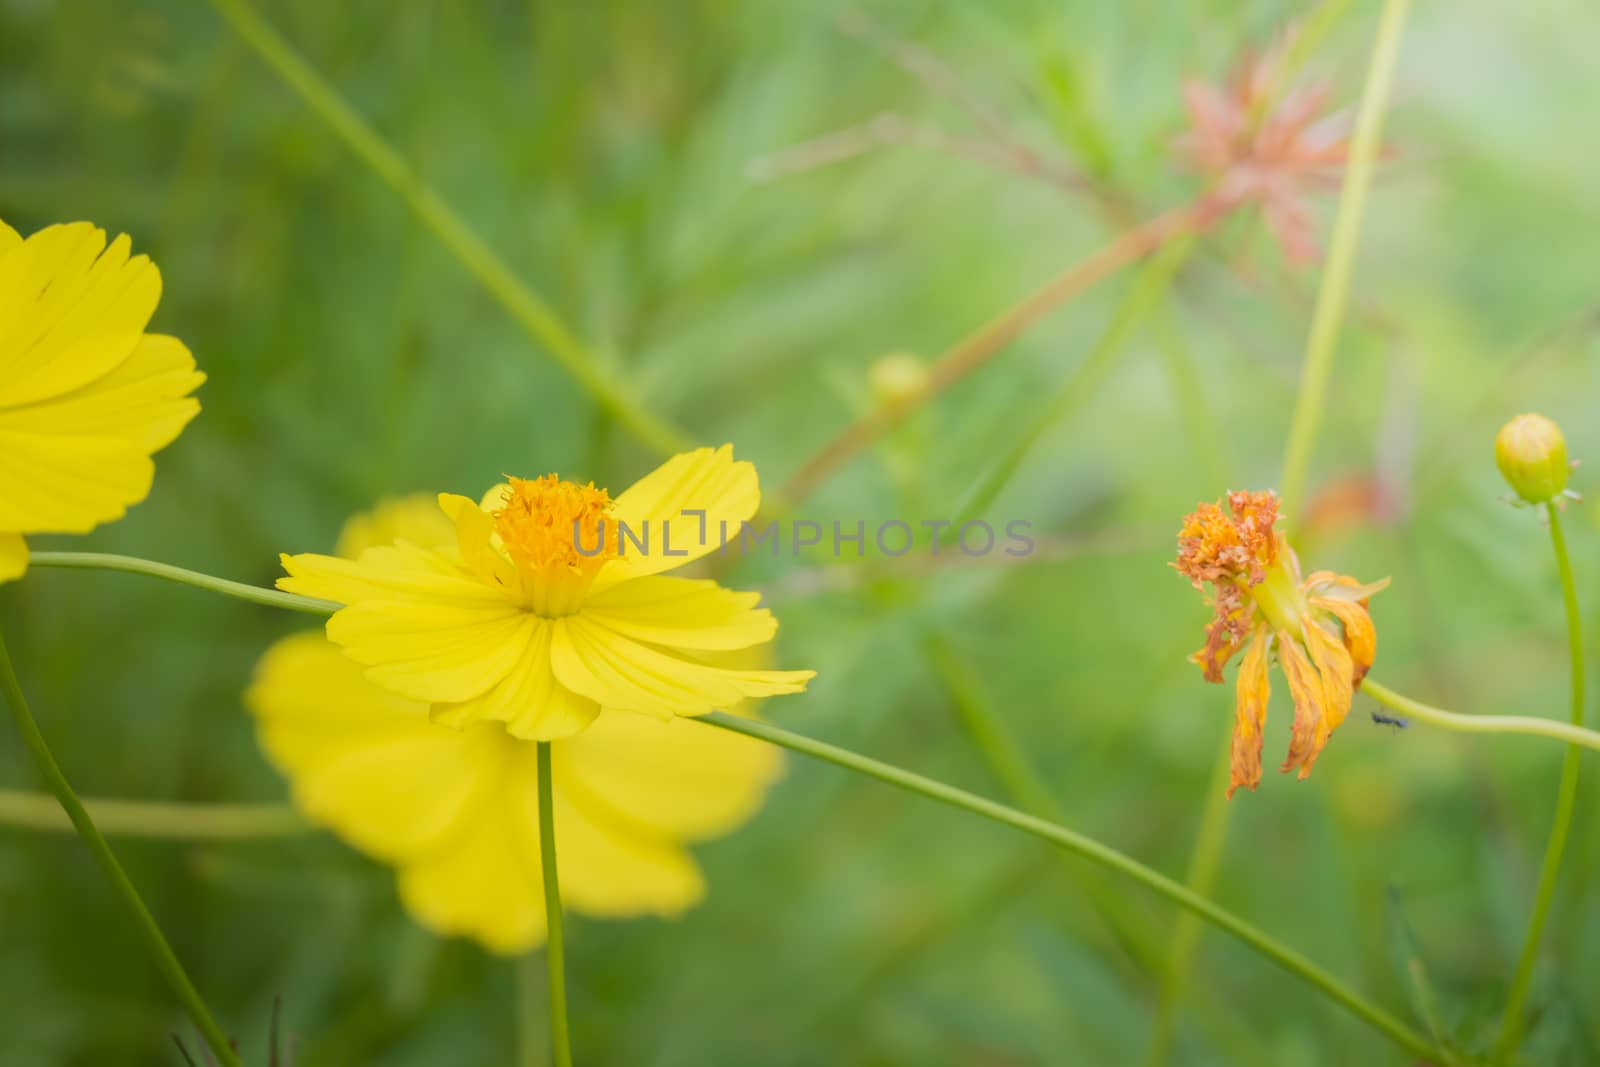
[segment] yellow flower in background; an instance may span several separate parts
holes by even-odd
[[[499,720],[516,737],[545,740],[572,736],[587,727],[603,709],[656,715],[697,715],[752,699],[800,691],[815,672],[730,667],[718,661],[719,654],[764,644],[774,636],[778,622],[753,593],[730,591],[713,582],[660,575],[720,548],[723,534],[755,514],[760,500],[756,471],[725,446],[677,455],[613,500],[604,490],[560,480],[554,475],[496,486],[480,502],[442,493],[437,504],[452,527],[448,543],[421,543],[398,536],[391,544],[368,547],[353,559],[308,554],[285,556],[280,588],[346,605],[327,622],[327,635],[367,669],[365,677],[402,697],[430,705],[434,720],[453,725]]]
[[[1227,513],[1217,504],[1202,504],[1185,519],[1179,534],[1179,556],[1174,566],[1198,588],[1212,584],[1214,614],[1204,647],[1191,658],[1202,667],[1207,681],[1222,683],[1224,665],[1237,651],[1245,650],[1238,676],[1229,797],[1241,785],[1254,790],[1261,777],[1261,755],[1269,694],[1268,658],[1274,650],[1290,688],[1295,710],[1288,755],[1280,770],[1299,769],[1299,778],[1305,778],[1331,735],[1347,716],[1356,689],[1370,668],[1376,651],[1376,632],[1367,609],[1368,598],[1388,585],[1388,578],[1365,586],[1347,576],[1319,570],[1302,580],[1297,559],[1283,535],[1275,530],[1279,498],[1270,492],[1230,492]]]
[[[318,632],[286,637],[264,655],[247,698],[267,754],[289,779],[297,808],[362,851],[396,867],[401,900],[420,923],[441,934],[470,936],[498,953],[519,953],[539,945],[545,937],[535,744],[512,737],[497,722],[474,723],[457,730],[432,722],[427,704],[406,699],[365,679],[361,668]],[[563,899],[576,912],[601,917],[678,914],[704,897],[704,878],[683,844],[727,833],[752,815],[781,768],[778,750],[744,737],[690,723],[629,714],[607,714],[579,736],[552,745],[555,815]],[[415,497],[386,503],[349,523],[339,543],[349,557],[396,538],[431,548],[447,543],[456,533],[431,498]]]
[[[0,582],[15,579],[26,571],[29,555],[23,534],[82,533],[120,517],[149,493],[154,473],[152,454],[174,440],[200,407],[189,394],[204,381],[186,347],[175,338],[144,332],[161,296],[160,273],[146,256],[130,256],[130,239],[123,234],[107,245],[105,232],[86,222],[52,226],[25,238],[0,221]]]

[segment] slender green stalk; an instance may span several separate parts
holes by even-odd
[[[766,511],[783,515],[799,505],[839,469],[874,442],[964,378],[981,368],[1051,311],[1123,267],[1152,255],[1172,240],[1208,229],[1222,217],[1209,200],[1202,198],[1185,207],[1168,211],[1120,234],[1108,244],[1064,270],[933,360],[926,382],[917,393],[900,404],[874,407],[829,440],[771,496]]]
[[[515,963],[516,982],[515,997],[515,1008],[518,1020],[516,1028],[517,1050],[517,1067],[543,1067],[545,1060],[537,1027],[533,1021],[537,1014],[541,982],[539,976],[538,960],[535,953],[528,953],[518,958]]]
[[[1197,454],[1202,469],[1211,487],[1210,495],[1221,493],[1234,467],[1230,457],[1227,442],[1215,412],[1206,396],[1206,388],[1187,344],[1174,322],[1168,302],[1161,302],[1154,310],[1151,327],[1156,344],[1175,397],[1184,428],[1183,441],[1186,448]]]
[[[148,577],[156,577],[231,597],[289,611],[303,611],[307,614],[332,614],[342,606],[330,601],[247,584],[152,560],[143,560],[135,555],[114,555],[108,552],[36,552],[29,559],[29,566],[54,566],[85,571],[122,571],[127,574],[143,574]]]
[[[1272,106],[1277,103],[1328,36],[1353,6],[1353,0],[1324,0],[1313,11],[1298,20],[1281,60],[1271,71],[1271,79],[1266,92],[1260,93],[1250,116],[1252,126],[1258,126]]]
[[[610,375],[548,304],[517,278],[513,271],[350,105],[244,0],[211,0],[212,4],[240,36],[292,91],[381,179],[397,192],[417,217],[506,310],[535,342],[541,344],[574,381],[642,443],[665,455],[693,447],[684,433],[649,411]]]
[[[1224,745],[1213,763],[1199,829],[1184,885],[1202,897],[1209,897],[1214,889],[1225,843],[1229,815],[1226,790],[1229,781],[1232,737],[1231,726],[1224,733]],[[1177,918],[1166,963],[1146,1066],[1157,1067],[1166,1061],[1174,1032],[1178,1007],[1184,996],[1190,969],[1200,941],[1201,921],[1195,914],[1184,910]]]
[[[263,804],[207,804],[82,798],[84,806],[102,832],[108,835],[172,840],[209,841],[238,840],[290,836],[314,832],[314,828],[288,806]],[[0,826],[48,832],[75,832],[74,826],[53,796],[0,788]]]
[[[1500,1035],[1493,1061],[1503,1063],[1515,1053],[1523,1033],[1525,1003],[1538,956],[1543,930],[1549,913],[1576,804],[1581,760],[1581,747],[1569,744],[1563,763],[1556,806],[1526,937],[1507,999]],[[1571,725],[1580,728],[1584,715],[1584,653],[1577,591],[1556,501],[1546,503],[1550,533],[1564,598],[1571,665]]]
[[[1009,800],[1027,812],[1058,823],[1064,819],[1062,806],[983,685],[981,678],[956,647],[932,630],[923,639],[928,663],[944,684],[958,718],[981,758],[998,780]],[[1132,914],[1120,890],[1097,877],[1098,871],[1078,870],[1075,888],[1095,907],[1115,939],[1140,968],[1153,972],[1160,952],[1141,915]]]
[[[338,604],[220,578],[166,564],[135,557],[94,553],[58,552],[37,552],[30,557],[33,566],[120,571],[163,579],[250,602],[311,614],[328,615],[340,609]],[[1364,680],[1362,690],[1380,702],[1427,724],[1459,732],[1536,735],[1600,750],[1600,733],[1570,723],[1526,716],[1495,716],[1462,714],[1427,705],[1391,691],[1370,676]]]
[[[23,740],[37,768],[114,891],[130,913],[160,971],[221,1067],[241,1067],[241,1062],[207,1008],[139,894],[55,760],[30,711],[4,641],[0,637],[0,685]]]
[[[123,555],[75,552],[34,552],[30,559],[30,565],[36,567],[107,570],[138,574],[183,584],[258,604],[311,614],[328,615],[338,611],[341,605],[331,602],[251,585],[208,575],[172,565]]]
[[[775,744],[1027,833],[1128,877],[1227,932],[1268,959],[1314,987],[1409,1052],[1448,1065],[1453,1059],[1391,1014],[1368,1001],[1294,949],[1282,943],[1231,912],[1121,852],[1077,832],[957,788],[826,743],[798,735],[770,724],[716,712],[692,720]]]
[[[1387,0],[1379,25],[1339,203],[1338,211],[1306,346],[1302,381],[1286,444],[1282,490],[1284,513],[1292,519],[1303,492],[1311,448],[1320,420],[1337,339],[1346,306],[1355,253],[1401,35],[1409,0]],[[1148,1067],[1158,1067],[1167,1057],[1177,1010],[1201,933],[1193,915],[1179,916],[1147,1061]],[[1216,766],[1202,815],[1201,828],[1186,879],[1187,887],[1204,898],[1211,891],[1226,838],[1228,815],[1222,779],[1228,765],[1226,753]],[[1309,31],[1301,37],[1279,69],[1279,77],[1287,80],[1348,6],[1335,0],[1322,6]],[[1285,86],[1277,83],[1262,99],[1263,110]],[[1262,112],[1251,117],[1259,122]]]
[[[1055,392],[1040,415],[1026,427],[1009,452],[986,474],[960,508],[944,534],[945,543],[954,544],[965,524],[981,516],[993,503],[1043,437],[1086,404],[1114,370],[1136,328],[1147,319],[1149,310],[1162,299],[1174,276],[1193,249],[1196,237],[1188,233],[1168,242],[1141,268],[1105,331],[1079,365]]]
[[[795,1045],[801,1045],[809,1033],[828,1033],[848,1048],[850,1026],[859,1020],[861,1006],[879,1003],[884,991],[900,973],[941,940],[992,918],[1014,904],[1060,862],[1055,853],[1040,849],[998,871],[945,910],[925,912],[913,925],[897,925],[892,933],[886,932],[889,947],[852,980],[836,972],[830,976],[829,988],[821,1010],[814,1015],[795,1021],[793,1031],[787,1029],[782,1036]],[[772,1047],[783,1047],[776,1040]]]
[[[929,632],[924,640],[928,663],[939,676],[950,696],[960,722],[987,765],[1012,800],[1024,809],[1047,818],[1060,819],[1060,807],[1053,794],[992,702],[985,694],[975,673],[952,646],[940,634]]]
[[[550,742],[537,742],[537,765],[541,861],[548,932],[546,950],[552,1056],[555,1067],[572,1067],[572,1057],[567,1012],[562,911],[558,874],[553,811],[553,785]]]
[[[1363,680],[1360,691],[1388,707],[1414,720],[1454,732],[1490,734],[1517,734],[1545,737],[1594,750],[1600,751],[1600,732],[1579,726],[1571,722],[1527,716],[1461,714],[1432,706],[1394,692],[1370,676]]]
[[[1328,254],[1308,336],[1301,383],[1289,431],[1281,490],[1283,514],[1292,520],[1301,505],[1312,447],[1320,424],[1339,330],[1348,300],[1351,275],[1369,187],[1377,154],[1400,42],[1410,0],[1385,0],[1358,114]]]

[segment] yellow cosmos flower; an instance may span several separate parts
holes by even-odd
[[[1388,585],[1388,579],[1364,585],[1347,576],[1319,570],[1302,580],[1298,561],[1283,535],[1274,529],[1279,501],[1273,492],[1232,492],[1227,497],[1228,511],[1208,502],[1186,517],[1179,534],[1179,555],[1174,566],[1198,588],[1212,584],[1214,614],[1204,647],[1191,658],[1201,666],[1207,681],[1222,683],[1224,665],[1238,650],[1245,650],[1238,675],[1229,796],[1241,785],[1254,790],[1260,779],[1263,736],[1270,690],[1267,665],[1274,649],[1289,686],[1295,709],[1288,755],[1280,770],[1299,769],[1299,778],[1305,779],[1332,733],[1348,715],[1354,692],[1372,665],[1377,636],[1367,608],[1368,598]]]
[[[155,473],[151,455],[175,439],[200,406],[188,395],[204,381],[186,347],[175,338],[144,332],[162,294],[159,272],[146,256],[130,256],[130,239],[123,234],[107,245],[105,232],[87,223],[52,226],[25,238],[0,221],[0,582],[23,575],[29,559],[25,533],[83,533],[119,517],[148,494]]]
[[[431,722],[427,704],[405,699],[365,679],[360,668],[319,632],[286,637],[264,655],[246,699],[267,754],[291,782],[294,801],[302,812],[370,856],[397,867],[401,900],[420,923],[441,934],[470,936],[492,950],[509,954],[527,951],[545,940],[535,743],[514,739],[498,723],[478,723],[456,730]],[[683,843],[725,834],[752,815],[781,766],[777,750],[737,735],[684,722],[616,713],[600,717],[585,733],[552,745],[554,811],[564,902],[575,911],[598,917],[679,914],[704,896],[703,876]],[[437,547],[454,538],[454,529],[432,499],[413,497],[386,503],[348,523],[338,549],[352,558],[371,546],[402,538],[417,546]]]
[[[677,455],[613,500],[605,491],[548,476],[495,487],[480,502],[442,493],[437,504],[454,529],[451,543],[434,546],[398,538],[391,544],[366,548],[354,560],[318,555],[284,556],[279,588],[347,605],[328,620],[327,635],[367,669],[367,678],[408,699],[429,704],[434,720],[457,726],[485,720],[501,721],[516,737],[546,740],[571,736],[587,727],[603,709],[657,715],[697,715],[741,701],[801,691],[814,672],[736,668],[715,662],[716,654],[760,645],[772,639],[778,623],[754,593],[729,591],[712,581],[665,577],[660,574],[717,550],[758,509],[759,489],[755,469],[725,446]]]

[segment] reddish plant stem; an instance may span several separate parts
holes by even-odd
[[[957,382],[976,371],[1047,314],[1120,269],[1145,258],[1178,236],[1205,231],[1236,205],[1203,196],[1190,205],[1160,214],[1118,235],[1114,240],[1060,273],[939,356],[933,364],[923,389],[897,403],[875,408],[840,431],[794,473],[777,492],[774,510],[782,511],[802,503],[830,476],[878,439]]]

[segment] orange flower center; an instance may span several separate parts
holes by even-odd
[[[1293,554],[1275,529],[1279,501],[1275,493],[1234,491],[1227,495],[1227,511],[1215,503],[1204,503],[1186,517],[1179,533],[1179,554],[1174,565],[1198,590],[1211,583],[1213,619],[1207,628],[1207,645],[1195,656],[1210,681],[1221,682],[1223,665],[1243,646],[1263,618],[1274,627],[1296,632],[1304,612],[1304,599],[1297,586]]]
[[[1199,589],[1202,582],[1238,581],[1247,586],[1259,584],[1278,557],[1279,539],[1274,529],[1278,508],[1276,493],[1235,491],[1228,494],[1228,511],[1213,503],[1202,504],[1186,518],[1179,534],[1179,557],[1174,566]]]
[[[615,524],[608,520],[612,502],[606,490],[562,480],[552,473],[536,479],[508,478],[509,485],[500,508],[492,512],[496,531],[506,555],[520,568],[547,576],[570,569],[589,576],[618,555]]]

